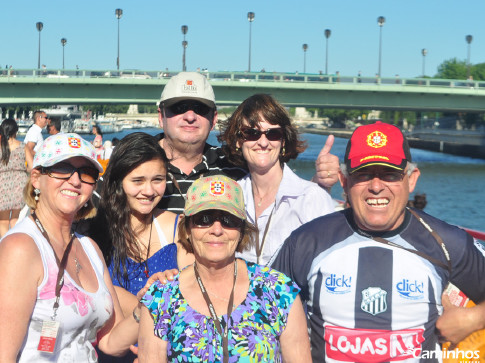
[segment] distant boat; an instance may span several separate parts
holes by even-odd
[[[30,127],[33,123],[33,121],[32,120],[28,120],[20,119],[21,120],[17,120],[18,130],[17,134],[20,135],[25,135]]]

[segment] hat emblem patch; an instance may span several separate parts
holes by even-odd
[[[81,140],[77,138],[68,137],[68,143],[71,148],[80,148],[81,146]]]
[[[182,92],[193,93],[197,93],[197,87],[194,83],[193,80],[186,80],[184,84],[182,86]]]
[[[367,144],[371,147],[376,148],[380,148],[386,146],[388,140],[386,135],[379,131],[374,131],[367,136]]]
[[[224,195],[225,189],[225,183],[221,181],[211,181],[210,186],[210,191],[211,195],[216,196],[220,196]]]

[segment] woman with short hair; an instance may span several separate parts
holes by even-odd
[[[247,221],[241,187],[227,176],[217,175],[202,178],[194,182],[187,192],[187,200],[179,231],[179,238],[184,250],[195,255],[195,263],[186,267],[175,278],[164,285],[158,282],[152,285],[141,301],[148,309],[142,308],[139,336],[139,362],[165,362],[169,361],[200,362],[229,362],[242,361],[269,362],[292,361],[311,362],[310,349],[305,316],[298,293],[299,289],[288,277],[274,270],[238,259],[235,254],[251,246],[255,237],[255,227]]]

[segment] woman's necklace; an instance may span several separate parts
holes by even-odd
[[[81,264],[79,262],[76,256],[77,252],[77,244],[76,247],[76,253],[74,257],[76,273],[76,275],[79,275],[80,270],[83,268]],[[71,237],[74,235],[73,233]]]
[[[150,251],[151,240],[152,232],[153,221],[153,217],[152,215],[152,220],[150,225],[149,242],[148,240],[147,250],[147,254],[145,262],[145,268],[144,272],[147,278],[149,278],[150,274],[149,276],[148,260]]]
[[[253,188],[253,194],[255,198],[258,198],[259,200],[260,201],[256,203],[258,207],[261,207],[263,200],[272,193],[273,189],[271,187],[270,190],[268,192],[261,197],[259,195],[260,195],[258,191],[258,196],[256,197],[256,194],[254,192],[255,188]]]

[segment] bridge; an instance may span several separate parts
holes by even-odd
[[[235,105],[254,93],[268,93],[273,95],[281,102],[287,106],[343,108],[387,110],[402,110],[452,112],[485,112],[485,82],[473,81],[423,78],[388,78],[352,77],[333,75],[261,72],[263,73],[228,72],[202,72],[210,81],[214,89],[218,105]],[[0,106],[8,106],[30,104],[155,104],[159,99],[161,91],[170,78],[178,72],[161,71],[64,70],[9,69],[0,74]]]

